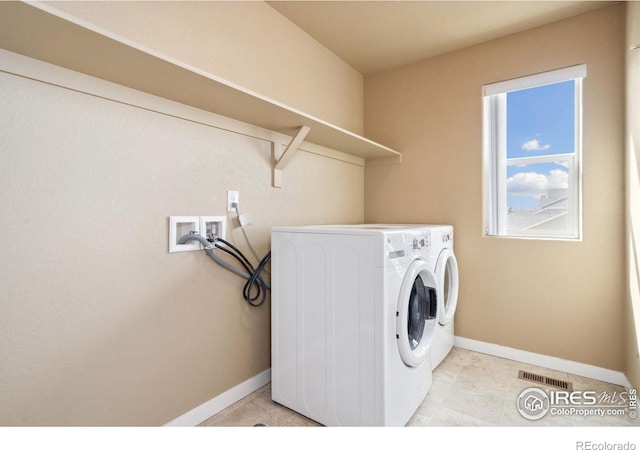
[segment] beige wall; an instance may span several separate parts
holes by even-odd
[[[226,215],[226,190],[239,189],[241,211],[252,213],[254,223],[247,229],[259,254],[267,253],[271,226],[334,222],[357,223],[363,221],[364,167],[302,151],[287,165],[283,189],[271,189],[270,143],[256,139],[3,73],[0,77],[0,130],[0,206],[0,271],[2,278],[0,285],[0,425],[162,425],[270,367],[270,306],[251,309],[241,297],[242,279],[219,267],[199,252],[168,253],[168,215]],[[228,239],[250,254],[231,213]]]
[[[270,226],[281,224],[376,221],[453,223],[456,228],[456,249],[462,274],[460,307],[456,322],[458,335],[616,369],[624,368],[623,341],[627,343],[626,367],[637,362],[620,326],[624,310],[623,183],[623,7],[613,7],[371,77],[366,82],[367,135],[404,151],[403,165],[366,169],[318,155],[300,151],[287,167],[285,188],[270,189],[268,143],[255,139],[1,73],[0,144],[0,230],[1,311],[0,321],[0,425],[160,425],[269,367],[269,309],[250,309],[239,296],[242,281],[196,253],[167,254],[168,215],[223,214],[227,188],[240,190],[242,210],[253,213],[255,223],[248,229],[260,254],[268,250]],[[581,243],[514,241],[481,237],[481,88],[482,84],[578,63],[589,64],[585,88],[585,240]],[[187,9],[163,1],[150,10],[145,3],[95,3],[55,3],[63,10],[205,70],[357,132],[362,126],[362,77],[264,4],[190,2]],[[246,249],[238,229],[230,224],[230,239]]]
[[[630,2],[627,6],[627,70],[626,74],[627,86],[627,130],[626,135],[627,143],[627,253],[629,297],[625,309],[625,349],[625,361],[627,377],[636,388],[640,388],[640,367],[638,341],[640,333],[638,326],[640,322],[640,48],[636,48],[640,45],[640,2]]]
[[[113,1],[97,2],[74,1],[70,2],[45,2],[51,7],[126,39],[220,77],[358,134],[362,133],[363,121],[363,76],[312,38],[270,6],[261,1],[131,1],[121,2]]]
[[[1,255],[0,260],[2,311],[0,319],[0,425],[161,425],[270,367],[269,306],[252,310],[241,297],[242,280],[196,252],[168,254],[168,215],[225,215],[226,189],[240,190],[241,210],[255,217],[249,231],[260,254],[268,251],[270,227],[277,225],[362,222],[364,211],[364,167],[300,151],[287,166],[283,189],[271,189],[270,146],[267,142],[16,77],[2,73],[0,196]],[[57,2],[55,7],[91,24],[348,129],[362,132],[362,76],[263,2]],[[247,251],[236,223],[229,214],[229,239]]]
[[[617,370],[623,370],[624,258],[624,5],[617,5],[365,78],[365,134],[372,139],[381,141],[403,153],[403,165],[369,168],[365,172],[365,220],[371,222],[410,222],[449,223],[455,226],[455,246],[460,272],[460,294],[456,325],[456,335]],[[534,241],[482,237],[482,88],[484,84],[582,63],[588,64],[588,75],[584,84],[584,236],[583,242]]]

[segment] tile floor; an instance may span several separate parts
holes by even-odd
[[[623,416],[607,416],[603,417],[571,415],[561,416],[548,414],[538,421],[527,420],[520,415],[516,407],[516,399],[526,387],[544,387],[516,378],[520,369],[563,380],[571,381],[575,390],[605,392],[610,395],[619,394],[625,391],[623,387],[578,376],[458,348],[454,348],[433,374],[433,383],[427,396],[407,425],[411,427],[484,426],[579,426],[583,427],[602,426],[640,426],[640,421],[630,418],[628,413]],[[270,383],[200,424],[202,426],[252,426],[259,424],[266,426],[319,426],[319,424],[271,400]]]

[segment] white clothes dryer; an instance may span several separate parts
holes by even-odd
[[[457,307],[459,279],[457,261],[453,249],[453,227],[449,225],[431,225],[431,259],[438,284],[438,324],[434,338],[431,355],[431,361],[433,370],[442,362],[452,349],[454,342],[454,317]]]
[[[438,282],[432,268],[430,249],[431,231],[420,225],[361,225],[357,226],[323,226],[276,228],[272,229],[272,400],[325,425],[354,426],[401,426],[407,423],[428,392],[432,381],[431,348],[438,325]]]

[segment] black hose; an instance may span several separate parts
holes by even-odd
[[[270,251],[260,262],[256,269],[239,249],[227,241],[218,237],[214,238],[213,243],[196,234],[190,234],[181,237],[177,243],[183,244],[191,240],[195,240],[202,243],[208,256],[217,263],[247,280],[243,288],[243,298],[253,307],[261,306],[267,300],[267,291],[271,286],[261,277],[261,273],[272,256]],[[230,264],[223,260],[213,252],[213,249],[218,249],[226,253],[236,260],[244,269],[244,271]],[[253,291],[256,295],[251,295]]]

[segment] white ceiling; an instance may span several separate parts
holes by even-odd
[[[467,1],[351,1],[268,1],[270,5],[361,73],[365,74],[378,72],[538,26],[609,5],[616,2],[594,1],[483,1],[479,0]]]

